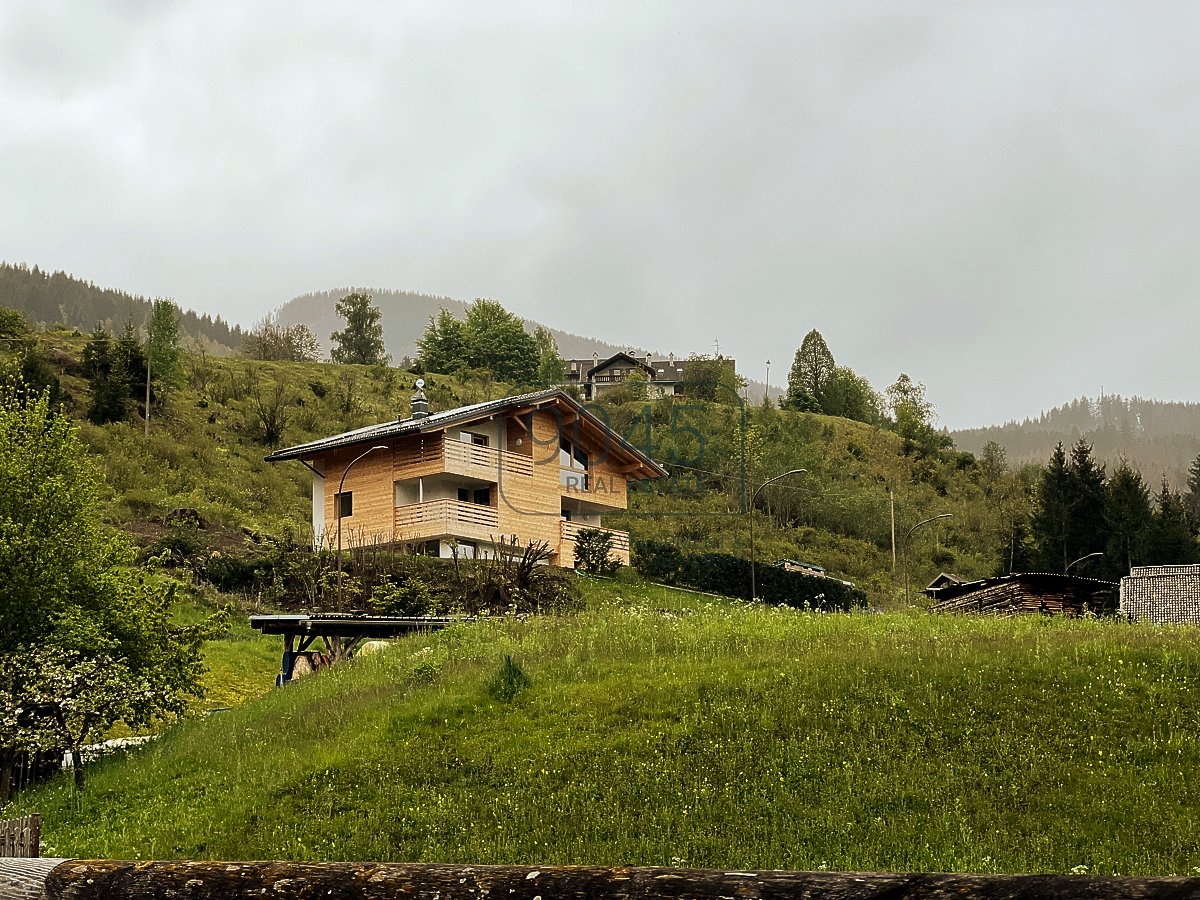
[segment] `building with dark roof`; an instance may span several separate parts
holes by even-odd
[[[581,394],[585,400],[596,400],[608,391],[632,378],[641,377],[647,382],[650,399],[686,394],[687,372],[690,361],[686,359],[676,359],[672,353],[666,358],[654,359],[650,354],[638,357],[634,351],[617,353],[603,361],[596,354],[590,359],[566,359],[564,376],[567,384],[579,386]],[[718,356],[717,361],[728,368],[732,374],[736,371],[735,360]]]
[[[626,508],[629,481],[666,477],[665,470],[560,389],[550,389],[432,413],[423,392],[418,389],[409,418],[381,423],[276,451],[266,457],[267,462],[300,461],[312,471],[312,525],[316,544],[346,546],[352,543],[399,543],[433,555],[485,556],[494,554],[502,538],[547,543],[555,565],[573,566],[575,540],[582,530],[600,528],[603,514]],[[606,529],[613,534],[614,554],[628,563],[628,534]]]

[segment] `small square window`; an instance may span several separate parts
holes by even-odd
[[[471,438],[471,442],[474,446],[485,447],[489,446],[489,441],[488,436],[485,435],[472,433],[470,436]]]
[[[339,519],[353,516],[353,492],[335,493],[335,506]]]
[[[476,489],[473,495],[473,501],[475,504],[489,506],[491,499],[490,488]]]
[[[459,502],[470,502],[470,490],[467,488],[460,488],[457,489],[457,498]]]

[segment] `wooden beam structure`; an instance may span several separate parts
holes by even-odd
[[[167,900],[258,900],[263,897],[302,900],[468,900],[684,900],[930,900],[1200,900],[1200,878],[918,873],[857,873],[705,870],[698,869],[500,866],[284,862],[144,862],[93,860],[12,860],[0,869],[0,900]]]
[[[328,653],[340,658],[349,657],[363,640],[395,638],[409,634],[440,629],[450,624],[466,620],[462,618],[425,616],[413,617],[399,617],[328,613],[307,614],[255,615],[250,617],[251,626],[265,635],[282,635],[283,649],[280,672],[276,676],[277,687],[292,680],[296,657],[308,650],[316,639],[322,640]]]

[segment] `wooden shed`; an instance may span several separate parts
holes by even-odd
[[[1078,576],[1047,573],[1018,573],[968,582],[948,582],[940,576],[925,591],[935,601],[931,609],[936,612],[978,614],[1002,616],[1034,614],[1078,616],[1086,612],[1111,615],[1116,609],[1116,583]]]

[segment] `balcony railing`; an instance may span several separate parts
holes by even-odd
[[[495,535],[498,525],[498,514],[494,507],[446,499],[395,507],[394,513],[395,540],[404,541],[446,536],[487,539]]]
[[[627,559],[630,548],[629,537],[628,533],[609,528],[586,525],[568,521],[561,521],[561,540],[574,542],[580,532],[590,530],[609,532],[612,536],[611,549]]]
[[[448,440],[441,436],[423,438],[421,442],[410,447],[397,449],[394,457],[395,475],[400,478],[443,473],[454,474],[496,482],[503,476],[528,476],[533,474],[533,461],[530,456],[478,446],[463,441]]]

